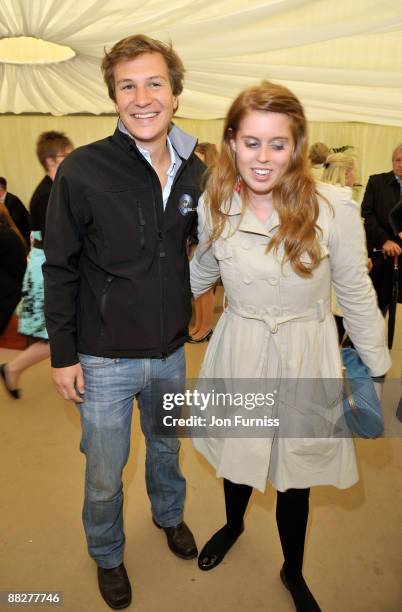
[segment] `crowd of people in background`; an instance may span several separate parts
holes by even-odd
[[[379,307],[385,316],[393,299],[402,303],[402,265],[400,265],[400,256],[402,252],[402,143],[393,150],[391,158],[392,170],[369,177],[361,206],[361,214],[365,230],[368,253],[368,268],[377,296]],[[353,198],[353,189],[356,185],[358,169],[356,155],[350,152],[350,146],[343,152],[333,153],[325,143],[317,142],[310,146],[309,158],[313,175],[319,182],[329,183],[342,190],[344,198],[351,200],[360,210],[360,205]],[[344,329],[340,310],[333,295],[332,308],[337,323],[340,341],[344,338]],[[394,285],[399,287],[395,296]]]
[[[34,191],[30,202],[29,213],[16,195],[5,193],[3,209],[6,205],[9,211],[9,228],[17,233],[25,248],[22,266],[21,248],[18,256],[13,259],[9,256],[2,261],[2,265],[7,265],[8,278],[12,277],[14,282],[7,285],[14,292],[9,294],[8,301],[1,313],[3,323],[0,333],[4,330],[10,320],[15,308],[22,297],[19,313],[19,333],[26,336],[29,346],[8,363],[0,365],[0,374],[5,388],[9,395],[15,399],[20,398],[19,378],[26,369],[49,357],[50,353],[44,313],[44,289],[42,267],[45,260],[43,245],[46,229],[46,214],[52,186],[58,167],[73,148],[71,141],[62,132],[50,131],[41,134],[38,139],[36,149],[37,157],[45,172],[44,177]],[[7,186],[5,179],[0,179],[0,185]],[[25,258],[29,249],[28,266]],[[6,219],[6,209],[1,216]],[[25,275],[20,275],[23,268]],[[2,292],[2,296],[9,292]]]
[[[45,176],[34,192],[28,210],[17,196],[7,190],[7,179],[0,176],[0,220],[2,235],[1,250],[10,254],[0,260],[2,284],[0,319],[0,335],[4,332],[23,295],[24,299],[19,310],[20,316],[19,332],[27,337],[28,344],[36,344],[13,362],[1,366],[2,377],[7,390],[14,398],[19,398],[18,380],[24,370],[49,356],[49,350],[43,310],[43,285],[41,269],[44,259],[42,242],[45,234],[47,205],[54,177],[58,167],[65,157],[72,149],[72,143],[62,132],[49,131],[40,135],[37,144],[37,156],[45,171]],[[392,154],[392,171],[369,177],[361,208],[361,212],[365,225],[369,258],[368,267],[378,298],[380,307],[385,316],[392,297],[392,280],[396,260],[402,253],[402,227],[395,226],[390,219],[390,213],[402,199],[402,145],[398,145]],[[328,183],[344,190],[344,196],[360,207],[353,194],[358,172],[358,161],[355,153],[348,151],[334,153],[326,143],[316,142],[310,146],[308,155],[312,176],[319,182]],[[212,334],[215,293],[215,286],[193,301],[193,317],[189,330],[189,343],[201,343],[209,340]],[[210,169],[217,163],[218,153],[216,144],[204,142],[197,144],[195,153]],[[344,338],[342,315],[333,292],[332,299],[332,310],[338,327],[340,340]],[[402,267],[398,265],[400,294],[397,301],[402,302]],[[189,240],[190,258],[197,243],[197,238],[193,235]],[[25,271],[28,256],[30,264],[25,280],[21,270]],[[401,224],[402,212],[394,216]]]
[[[0,284],[1,288],[0,297],[0,335],[5,330],[21,298],[21,293],[23,278],[27,264],[26,257],[28,249],[28,244],[19,230],[4,203],[0,203]]]

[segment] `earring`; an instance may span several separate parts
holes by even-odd
[[[240,194],[243,185],[243,181],[242,177],[238,174],[236,178],[236,180],[234,190],[236,193]]]

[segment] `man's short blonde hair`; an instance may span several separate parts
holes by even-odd
[[[112,100],[116,103],[115,91],[114,68],[118,63],[131,60],[145,53],[160,53],[165,60],[167,65],[171,87],[174,96],[178,96],[182,93],[185,68],[180,58],[174,50],[171,44],[168,45],[160,41],[151,38],[145,35],[140,34],[127,37],[117,42],[112,48],[110,52],[105,51],[105,55],[102,61],[101,67],[104,79],[107,86],[109,95]]]

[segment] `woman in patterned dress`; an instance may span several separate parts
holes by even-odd
[[[30,204],[31,230],[31,247],[30,258],[24,279],[19,328],[19,332],[29,338],[30,345],[13,360],[1,366],[1,377],[6,389],[11,396],[17,400],[20,396],[18,385],[19,378],[23,371],[35,364],[49,357],[50,353],[44,315],[44,292],[42,266],[45,260],[43,246],[46,228],[46,213],[53,180],[60,164],[73,148],[71,141],[62,132],[50,131],[42,133],[39,137],[36,150],[38,158],[45,171],[45,176],[34,191]]]

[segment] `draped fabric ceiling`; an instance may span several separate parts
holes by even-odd
[[[402,127],[402,0],[140,0],[0,0],[0,38],[28,36],[71,47],[75,54],[71,59],[54,63],[10,63],[0,60],[0,113],[50,113],[56,115],[79,113],[100,114],[114,112],[98,67],[105,47],[110,48],[117,40],[135,33],[144,33],[165,41],[171,41],[183,60],[187,70],[178,116],[195,119],[211,119],[223,117],[229,103],[242,88],[263,78],[274,80],[291,88],[303,102],[310,121],[355,121]]]

